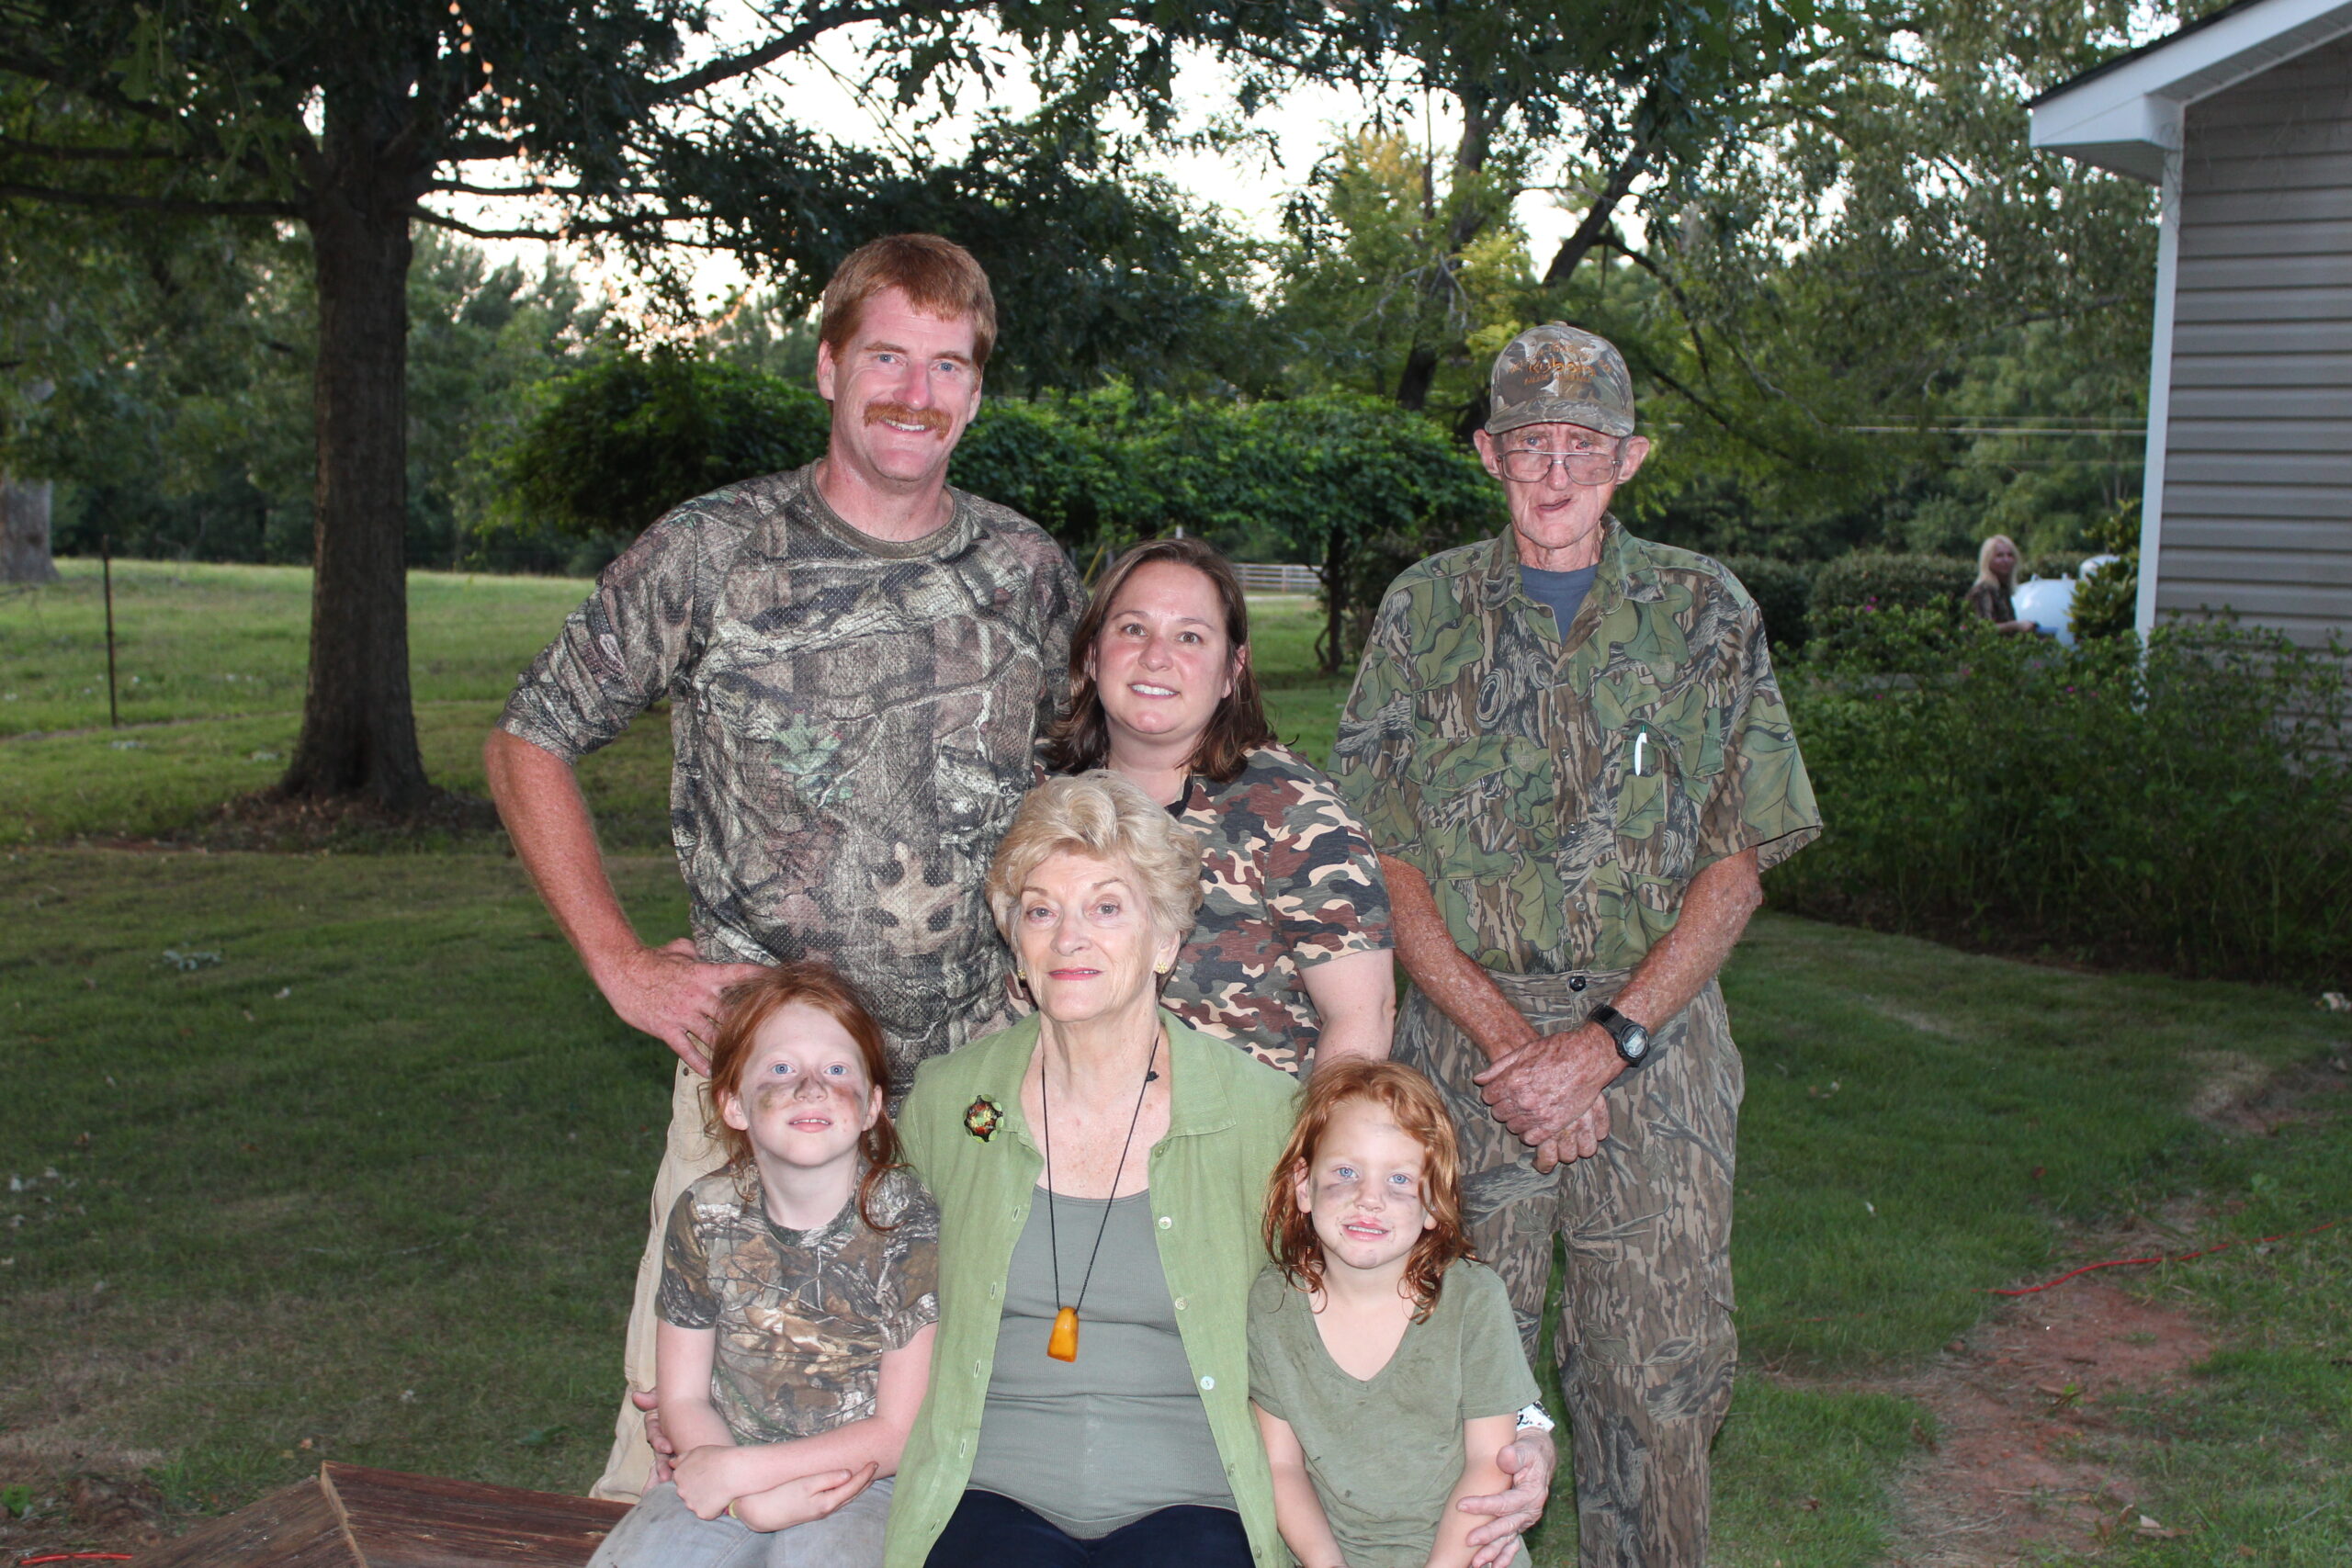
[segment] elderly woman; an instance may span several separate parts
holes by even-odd
[[[897,1568],[1142,1562],[1272,1567],[1286,1560],[1274,1526],[1271,1473],[1248,1403],[1247,1291],[1263,1258],[1258,1235],[1266,1179],[1291,1127],[1294,1081],[1159,1009],[1156,981],[1174,965],[1202,897],[1197,845],[1161,807],[1123,777],[1094,773],[1046,781],[1028,796],[989,868],[988,899],[1038,1010],[1022,1023],[923,1065],[899,1123],[908,1151],[942,1208],[939,1324],[930,1394],[906,1446],[893,1501],[887,1561]]]
[[[1322,773],[1277,743],[1264,715],[1250,663],[1247,605],[1238,574],[1217,551],[1194,539],[1163,538],[1136,546],[1109,568],[1072,637],[1069,707],[1047,737],[1046,765],[1060,773],[1103,767],[1135,784],[1204,842],[1203,906],[1162,994],[1163,1005],[1194,1027],[1231,1041],[1270,1065],[1296,1073],[1320,1054],[1383,1057],[1388,1052],[1395,998],[1386,889],[1368,836]]]
[[[1973,615],[1992,623],[1994,630],[2005,634],[2029,634],[2039,629],[2034,622],[2016,617],[2013,603],[2019,553],[2010,537],[1997,534],[1985,539],[1980,547],[1978,576],[1965,596],[1965,604]]]

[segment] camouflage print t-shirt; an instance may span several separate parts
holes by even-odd
[[[1081,589],[1058,546],[1012,511],[952,490],[953,520],[929,536],[905,544],[876,540],[837,517],[803,470],[747,480],[684,504],[654,525],[618,559],[522,678],[500,721],[503,728],[571,762],[609,742],[656,700],[668,699],[674,755],[670,818],[697,946],[706,961],[767,963],[821,956],[860,984],[890,1043],[895,1094],[908,1089],[915,1065],[1009,1021],[1003,984],[1010,963],[987,912],[982,888],[987,863],[1034,775],[1034,739],[1059,704]]]
[[[1331,957],[1391,947],[1386,887],[1364,829],[1322,773],[1282,746],[1268,746],[1250,750],[1241,773],[1224,785],[1195,775],[1175,810],[1177,820],[1204,841],[1204,897],[1197,919],[1162,995],[1166,1006],[1195,1028],[1232,1040],[1269,1065],[1295,1073],[1311,1063],[1322,1023],[1302,980],[1303,971]]]
[[[938,1210],[914,1172],[902,1167],[885,1172],[870,1203],[880,1231],[865,1224],[854,1197],[832,1221],[814,1230],[796,1231],[775,1224],[765,1213],[756,1171],[745,1173],[742,1190],[731,1168],[704,1176],[680,1195],[667,1227],[658,1311],[662,1320],[678,1327],[717,1330],[711,1387],[713,1404],[739,1445],[764,1444],[810,1437],[876,1415],[882,1354],[902,1348],[936,1318]]]
[[[1770,665],[1759,612],[1735,577],[1712,559],[1628,536],[1613,518],[1606,522],[1597,580],[1564,640],[1549,610],[1524,593],[1511,533],[1430,558],[1401,574],[1384,599],[1339,730],[1332,777],[1382,852],[1415,866],[1428,880],[1453,942],[1475,961],[1498,972],[1544,975],[1633,968],[1676,922],[1690,876],[1711,863],[1754,847],[1769,867],[1818,836],[1821,820]]]

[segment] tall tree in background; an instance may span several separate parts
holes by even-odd
[[[1424,118],[1432,99],[1448,107],[1460,128],[1449,152],[1427,147],[1411,162],[1417,184],[1396,210],[1406,244],[1388,273],[1365,279],[1369,308],[1355,326],[1402,342],[1392,396],[1408,410],[1428,406],[1442,362],[1462,356],[1476,320],[1465,276],[1510,228],[1512,204],[1537,181],[1579,210],[1579,221],[1542,271],[1543,289],[1561,289],[1608,236],[1638,181],[1659,192],[1723,152],[1790,71],[1835,36],[1843,16],[1811,0],[1642,0],[1622,6],[1438,0],[1386,13],[1390,93],[1377,130],[1394,136]],[[1295,208],[1293,232],[1309,254],[1337,238]],[[1346,177],[1345,161],[1326,176]]]
[[[765,73],[847,28],[867,28],[874,70],[906,102],[930,84],[1001,69],[977,28],[987,18],[1046,62],[1054,88],[1080,101],[1116,93],[1166,104],[1179,45],[1193,41],[1329,72],[1362,43],[1362,24],[1301,1],[1125,5],[1008,0],[759,0],[741,38],[716,40],[707,8],[693,0],[449,0],[445,6],[364,0],[16,0],[0,10],[0,198],[139,217],[256,217],[300,226],[310,237],[316,288],[314,580],[311,654],[302,732],[279,788],[293,798],[363,795],[398,811],[427,800],[409,688],[405,604],[407,285],[413,221],[481,232],[434,204],[441,196],[542,197],[564,215],[550,232],[612,239],[650,258],[698,226],[722,242],[756,231],[764,265],[820,277],[844,249],[845,219],[891,171],[882,160],[846,151],[784,117]]]
[[[2136,484],[2154,248],[2154,203],[2146,187],[2030,149],[2024,102],[2031,94],[2115,55],[2150,19],[2128,0],[1919,0],[1852,17],[1832,49],[1783,81],[1736,147],[1657,208],[1644,234],[1616,236],[1617,264],[1568,291],[1566,308],[1618,336],[1652,393],[1648,415],[1679,429],[1662,448],[1653,495],[1684,485],[1738,491],[1738,505],[1777,516],[1779,532],[1810,536],[1795,554],[1867,539],[1912,547],[1961,548],[1998,523],[2057,548]],[[1731,547],[1779,547],[1735,535]],[[2001,435],[2004,421],[2031,434]]]

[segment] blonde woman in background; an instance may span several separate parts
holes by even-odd
[[[2007,536],[1996,534],[1984,541],[1979,550],[1977,577],[1963,600],[1973,615],[1992,623],[1995,630],[2004,634],[2030,634],[2039,630],[2035,622],[2016,617],[2013,603],[2019,553],[2016,545]]]

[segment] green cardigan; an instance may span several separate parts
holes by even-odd
[[[1042,1170],[1042,1156],[1021,1111],[1021,1084],[1039,1035],[1036,1016],[922,1065],[898,1123],[910,1158],[937,1200],[941,1213],[938,1322],[928,1393],[902,1454],[890,1512],[885,1568],[922,1568],[967,1485],[998,1338],[1004,1281]],[[1275,1529],[1271,1472],[1248,1401],[1247,1298],[1264,1258],[1261,1228],[1266,1181],[1294,1124],[1295,1080],[1162,1011],[1174,1066],[1170,1132],[1148,1154],[1149,1188],[1161,1263],[1185,1350],[1258,1568],[1276,1568],[1289,1560]],[[999,1125],[983,1140],[967,1123],[988,1119],[990,1101]]]

